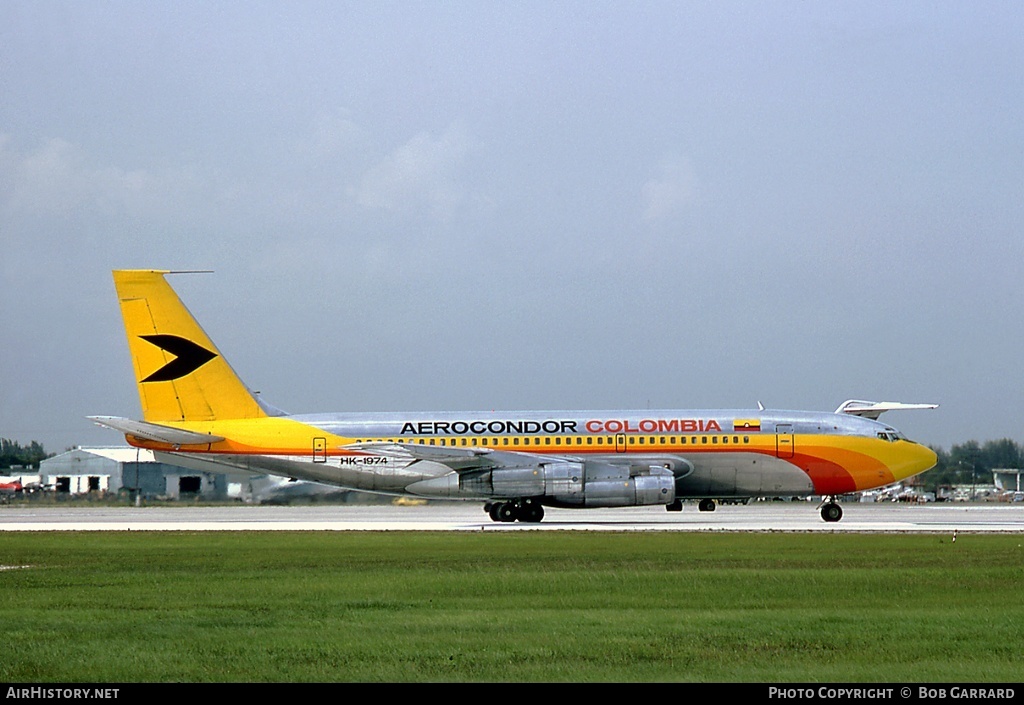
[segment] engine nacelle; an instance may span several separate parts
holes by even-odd
[[[496,469],[461,473],[454,472],[408,485],[407,490],[419,495],[448,498],[514,499],[519,498],[535,498],[550,506],[577,507],[608,507],[671,504],[675,499],[675,478],[670,470],[657,466],[650,467],[639,473],[634,469],[601,463],[565,461],[542,462],[533,467]]]
[[[622,480],[603,480],[586,483],[583,506],[590,507],[610,507],[669,504],[675,500],[674,478],[670,473],[664,474],[657,474],[629,477]]]
[[[557,496],[573,497],[582,492],[584,471],[582,463],[558,461],[524,468],[505,468],[462,473],[452,472],[442,476],[412,483],[406,489],[411,492],[426,496],[453,498],[515,498]]]

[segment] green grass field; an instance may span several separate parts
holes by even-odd
[[[7,682],[493,682],[1020,682],[1024,642],[1024,537],[1017,535],[924,535],[517,532],[455,533],[185,532],[1,533],[0,679]]]

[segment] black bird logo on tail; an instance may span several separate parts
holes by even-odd
[[[163,334],[139,336],[144,340],[175,356],[175,359],[171,361],[141,381],[146,382],[159,382],[176,380],[193,372],[217,356],[217,354],[208,350],[189,340],[178,336]]]

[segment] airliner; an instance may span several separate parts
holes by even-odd
[[[287,414],[268,404],[246,386],[166,281],[167,270],[118,270],[113,273],[142,409],[142,420],[111,416],[90,416],[91,421],[123,433],[129,445],[152,450],[159,461],[200,471],[218,472],[247,471],[390,495],[480,502],[494,522],[540,522],[546,508],[588,508],[662,505],[669,511],[682,511],[684,501],[697,501],[700,511],[714,510],[716,503],[778,497],[821,497],[820,516],[828,523],[842,519],[839,496],[886,486],[924,472],[936,464],[936,453],[878,420],[883,411],[934,408],[938,405],[848,400],[833,412],[777,411],[758,406],[748,410],[625,410]]]

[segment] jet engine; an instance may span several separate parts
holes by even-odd
[[[554,461],[539,463],[535,466],[502,468],[450,473],[411,484],[406,489],[410,492],[423,496],[453,499],[505,499],[532,498],[544,505],[559,507],[610,507],[669,504],[675,500],[675,477],[671,471],[659,465],[642,467],[613,465],[599,462]]]

